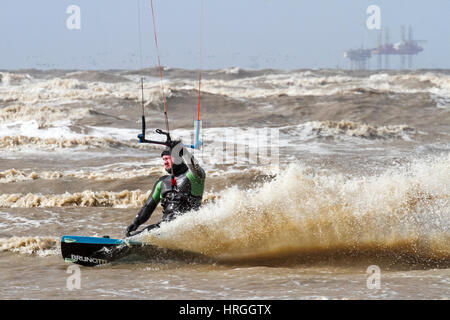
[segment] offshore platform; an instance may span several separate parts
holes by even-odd
[[[401,41],[394,44],[390,42],[390,36],[388,27],[385,30],[384,44],[382,40],[382,31],[379,31],[377,45],[375,48],[363,49],[365,48],[356,49],[352,49],[344,52],[344,57],[349,59],[351,63],[351,69],[368,69],[370,59],[373,55],[377,56],[377,69],[390,69],[391,65],[390,56],[395,55],[400,57],[400,65],[401,69],[406,69],[406,60],[408,69],[413,68],[413,56],[423,51],[423,48],[418,44],[426,42],[425,40],[414,40],[413,30],[411,26],[408,27],[408,36],[406,36],[406,30],[405,26],[401,26]],[[384,66],[383,63],[383,57],[384,59]]]

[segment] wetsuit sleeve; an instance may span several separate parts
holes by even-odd
[[[205,183],[205,179],[206,175],[204,170],[200,167],[198,163],[191,153],[184,148],[183,147],[183,152],[182,156],[183,160],[187,166],[189,171],[186,175],[190,182],[191,186],[191,194],[194,196],[200,197],[203,195]]]
[[[204,179],[205,177],[205,172],[200,166],[197,161],[194,157],[187,149],[187,148],[183,147],[183,149],[182,158],[185,163],[187,166],[191,174],[196,178],[200,179]]]
[[[156,182],[151,193],[143,207],[140,210],[133,221],[133,225],[134,224],[138,226],[146,222],[150,217],[153,212],[160,201],[161,197],[161,187],[162,181],[165,176],[163,176]]]

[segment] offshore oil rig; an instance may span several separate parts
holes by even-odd
[[[368,69],[369,61],[373,54],[377,56],[377,69],[391,69],[390,60],[390,56],[395,55],[400,57],[401,70],[406,68],[406,60],[408,69],[413,68],[413,56],[423,51],[423,48],[418,44],[426,42],[426,40],[415,40],[413,34],[413,30],[411,26],[408,27],[408,36],[406,36],[406,30],[405,26],[401,26],[401,41],[394,44],[390,42],[390,36],[388,27],[385,31],[384,45],[382,39],[382,31],[379,32],[378,37],[377,45],[375,48],[367,49],[362,48],[358,49],[352,49],[344,52],[344,57],[349,59],[351,64],[351,69]],[[384,66],[383,63],[383,56],[384,58]]]

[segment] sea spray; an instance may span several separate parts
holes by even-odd
[[[216,202],[207,204],[199,210],[190,212],[169,223],[162,224],[161,228],[144,235],[143,240],[157,245],[196,252],[220,259],[242,259],[262,257],[273,258],[282,255],[298,255],[325,252],[351,251],[356,252],[397,252],[401,255],[412,255],[418,258],[450,260],[450,155],[413,162],[408,166],[392,168],[380,175],[359,177],[345,177],[341,175],[313,173],[300,165],[292,165],[273,180],[251,190],[228,189],[222,192]]]

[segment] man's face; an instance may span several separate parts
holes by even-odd
[[[173,160],[171,156],[169,155],[165,155],[161,158],[163,159],[164,167],[167,170],[169,170],[171,167],[173,163]]]

